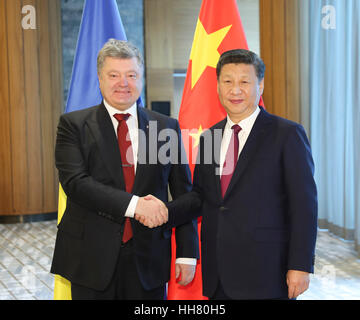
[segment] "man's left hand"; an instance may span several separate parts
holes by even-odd
[[[183,264],[175,264],[175,276],[177,280],[180,276],[181,277],[180,281],[178,283],[181,285],[185,286],[190,283],[193,279],[195,274],[196,266],[197,265]]]
[[[293,299],[297,297],[308,289],[310,281],[309,273],[307,272],[300,271],[296,270],[288,270],[286,278],[288,287],[288,297],[289,299]]]

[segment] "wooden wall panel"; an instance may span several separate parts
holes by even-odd
[[[267,110],[271,112],[271,109],[274,104],[273,99],[273,95],[269,93],[273,92],[273,82],[274,84],[273,75],[274,75],[272,62],[273,58],[273,50],[272,52],[273,44],[273,24],[272,5],[272,1],[260,1],[260,22],[261,20],[260,38],[261,56],[266,66],[265,77],[265,82],[263,98],[265,103],[266,100],[266,106]]]
[[[52,125],[52,144],[48,151],[50,155],[55,155],[55,150],[56,130],[60,116],[63,110],[63,80],[62,57],[62,48],[61,19],[61,1],[49,1],[49,19],[52,23],[49,24],[49,39],[50,61],[50,68],[51,96],[51,105],[52,117],[51,121]],[[58,173],[54,164],[53,167],[53,175],[55,180],[55,184],[53,188],[54,196],[57,199],[58,197],[58,190],[59,186],[58,181]],[[52,203],[50,207],[54,207]],[[57,200],[56,201],[56,207],[57,205]]]
[[[260,0],[260,32],[261,56],[266,66],[265,80],[264,101],[266,107],[270,112],[300,123],[300,100],[299,33],[298,4],[300,0]]]
[[[37,0],[39,25],[38,40],[39,53],[38,57],[41,62],[39,65],[40,105],[41,136],[40,144],[42,148],[41,147],[42,169],[42,207],[47,211],[51,211],[56,202],[56,198],[54,186],[56,182],[56,177],[53,170],[54,166],[54,146],[55,141],[54,139],[53,110],[51,102],[51,79],[49,79],[49,72],[51,69],[51,59],[50,45],[49,41],[51,34],[48,27],[50,23],[49,16],[49,4],[47,1]]]
[[[20,214],[27,211],[28,199],[28,173],[27,160],[28,150],[26,142],[27,138],[26,103],[24,73],[25,75],[24,60],[24,52],[23,31],[20,23],[22,18],[21,11],[22,5],[21,1],[6,1],[6,7],[8,39],[7,46],[8,50],[9,84],[9,97],[11,140],[10,150],[12,161],[12,178],[13,176],[12,194],[13,206],[12,211],[6,214]],[[6,201],[9,199],[3,199]]]
[[[6,46],[2,45],[0,47],[0,115],[0,182],[0,212],[10,212],[12,207],[12,168],[11,153],[9,152],[11,144],[10,131],[10,114],[8,72],[8,55]],[[6,0],[0,0],[0,44],[7,44],[7,34]]]
[[[287,99],[287,114],[289,119],[293,119],[299,122],[301,120],[300,117],[300,69],[299,44],[299,25],[298,6],[297,1],[292,0],[286,2],[285,10],[286,24],[285,40],[287,44],[286,65]]]
[[[26,189],[28,191],[22,196],[27,198],[26,209],[32,212],[40,212],[42,205],[42,200],[43,196],[42,191],[43,186],[42,179],[42,162],[41,151],[42,147],[41,140],[41,128],[43,124],[41,120],[40,107],[40,95],[39,58],[38,44],[39,22],[39,9],[36,5],[36,0],[27,0],[22,3],[25,5],[31,5],[37,8],[37,29],[33,29],[23,30],[23,53],[24,69],[25,107],[24,109],[26,125],[26,137],[25,141],[27,150],[26,157],[26,173],[28,177]],[[28,192],[37,185],[36,191]]]
[[[54,147],[56,127],[62,104],[62,72],[61,59],[60,18],[61,8],[57,1],[45,0],[0,0],[1,38],[5,44],[1,49],[1,71],[2,90],[0,96],[2,108],[6,117],[1,117],[2,142],[0,145],[1,169],[0,215],[20,215],[57,212],[57,189],[58,181],[56,172],[54,168]],[[36,12],[36,29],[23,29],[21,22],[23,17],[22,10],[23,5],[32,5]]]
[[[274,81],[272,95],[273,93],[273,102],[277,109],[276,108],[277,113],[282,115],[286,115],[286,56],[285,25],[285,5],[286,0],[271,0],[272,4],[273,26],[273,49],[277,51],[272,54],[273,59],[272,63],[274,67],[273,80]]]

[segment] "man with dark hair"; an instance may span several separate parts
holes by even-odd
[[[194,172],[193,191],[169,204],[169,220],[188,209],[185,207],[194,201],[202,200],[202,219],[201,238],[203,294],[212,299],[293,299],[306,290],[309,284],[309,273],[313,272],[315,243],[317,230],[317,191],[313,176],[314,168],[309,142],[301,125],[268,113],[257,105],[264,89],[264,63],[255,53],[240,49],[226,52],[222,54],[217,65],[218,93],[220,101],[227,112],[227,117],[212,127],[201,136],[196,167]]]
[[[230,50],[223,53],[218,61],[216,69],[217,79],[219,79],[220,73],[223,66],[230,63],[235,64],[243,63],[244,64],[250,64],[254,66],[257,78],[261,81],[264,77],[265,73],[265,65],[263,61],[254,53],[248,50],[242,49],[237,49],[233,50]]]

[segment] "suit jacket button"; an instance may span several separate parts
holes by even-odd
[[[219,208],[221,212],[224,212],[228,209],[226,207],[222,206]]]

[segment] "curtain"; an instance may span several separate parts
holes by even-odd
[[[308,11],[303,16],[308,23],[308,37],[301,38],[304,42],[305,54],[308,58],[308,70],[303,73],[308,75],[308,95],[309,125],[310,137],[315,165],[315,177],[318,188],[319,212],[319,227],[326,229],[347,240],[354,240],[355,247],[360,257],[360,106],[360,24],[360,0],[308,0],[302,2],[302,10]]]

